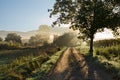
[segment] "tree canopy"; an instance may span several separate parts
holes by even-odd
[[[50,27],[47,25],[40,25],[39,27],[39,31],[44,32],[50,32]]]
[[[7,34],[7,35],[5,39],[5,41],[9,42],[18,43],[22,43],[21,38],[21,36],[16,34],[17,33],[11,33]]]
[[[56,44],[54,45],[62,47],[65,46],[70,46],[68,47],[73,46],[78,45],[76,44],[78,41],[78,39],[76,38],[74,33],[68,32],[70,33],[65,33],[54,40],[53,44]],[[71,42],[72,40],[73,42]],[[73,41],[73,40],[74,40],[75,41]]]
[[[93,44],[94,34],[100,31],[103,31],[105,27],[106,28],[112,29],[115,33],[115,34],[120,35],[120,32],[119,34],[118,30],[120,27],[120,1],[118,0],[56,0],[56,1],[53,8],[52,13],[51,11],[50,18],[53,15],[58,15],[57,21],[53,22],[53,25],[60,24],[71,24],[70,28],[72,28],[74,30],[79,30],[79,36],[86,40],[87,39],[89,38],[90,40],[90,53],[93,53]]]
[[[4,41],[3,40],[0,36],[0,41]]]
[[[43,43],[47,43],[48,37],[44,35],[40,35],[38,34],[34,36],[31,36],[29,40],[29,44],[33,46],[41,46],[45,44]]]

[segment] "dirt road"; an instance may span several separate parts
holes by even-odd
[[[80,54],[78,50],[74,48],[68,48],[63,54],[61,58],[56,64],[54,67],[54,68],[48,76],[48,80],[113,80],[111,75],[107,73],[101,69],[96,65],[93,65],[91,60],[86,58],[84,55]]]

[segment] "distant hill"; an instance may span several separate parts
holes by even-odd
[[[29,31],[27,32],[13,31],[5,31],[1,30],[0,33],[0,37],[2,37],[4,39],[7,35],[9,33],[15,33],[21,36],[22,38],[25,42],[28,41],[28,40],[30,37],[35,35],[38,34],[50,36],[51,35],[60,35],[65,33],[66,32],[73,32],[73,30],[72,30],[67,27],[53,27],[46,25],[40,25],[38,29],[36,30]],[[110,39],[114,38],[114,37],[111,30],[107,29],[106,28],[104,32],[99,32],[95,34],[95,40],[94,38],[95,42],[97,40]],[[77,31],[74,32],[77,33]],[[120,38],[120,36],[117,37]]]
[[[7,35],[9,33],[15,33],[21,36],[23,40],[24,39],[28,39],[32,36],[33,36],[37,34],[47,34],[45,35],[55,34],[60,35],[66,32],[69,32],[71,30],[67,27],[54,27],[54,28],[47,25],[40,25],[38,30],[34,30],[26,32],[14,31],[7,31],[1,30],[0,33],[0,37],[2,37],[4,39]]]
[[[24,39],[28,39],[29,37],[34,35],[38,33],[35,31],[24,32],[14,31],[0,31],[0,37],[2,37],[4,39],[7,35],[9,33],[15,33],[21,36],[23,40]]]

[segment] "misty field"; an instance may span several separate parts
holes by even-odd
[[[2,80],[6,79],[4,80],[8,79],[6,80],[22,80],[26,79],[30,77],[32,78],[33,76],[33,78],[39,74],[37,73],[41,73],[41,70],[45,70],[43,69],[41,69],[43,65],[44,62],[44,66],[45,65],[49,67],[46,68],[46,69],[50,68],[51,64],[52,66],[53,65],[59,57],[60,54],[56,53],[58,50],[56,47],[49,46],[51,47],[47,47],[31,48],[24,49],[12,50],[1,50],[0,53],[0,79]],[[50,63],[45,63],[48,62]],[[50,65],[50,66],[48,66],[48,65]],[[58,58],[57,57],[58,55]]]
[[[61,36],[52,44],[46,44],[42,46],[38,46],[34,47],[30,46],[26,47],[20,46],[14,44],[14,46],[7,43],[8,47],[12,47],[11,48],[7,48],[5,49],[1,48],[0,53],[0,79],[3,80],[38,80],[43,80],[48,78],[47,75],[50,74],[51,70],[53,70],[59,62],[64,54],[63,54],[66,50],[70,45],[72,46],[72,44],[69,43],[71,42],[65,43],[61,43],[60,45],[61,40],[58,40],[62,38],[63,39],[65,39]],[[78,45],[73,45],[73,48],[75,47],[80,51],[80,55],[83,54],[86,60],[87,58],[93,65],[97,65],[99,67],[103,70],[104,70],[108,73],[112,74],[115,80],[119,78],[120,74],[120,48],[119,39],[115,40],[116,39],[111,39],[109,40],[105,40],[95,41],[94,44],[94,49],[95,49],[93,58],[90,58],[88,51],[89,51],[89,47],[83,43]],[[70,63],[77,66],[76,59],[74,63],[74,58],[71,58]],[[3,43],[1,43],[2,45],[3,47]],[[5,43],[4,43],[5,45],[7,44]],[[68,38],[71,39],[73,38]],[[56,44],[57,46],[54,45]],[[110,42],[111,40],[111,44]]]
[[[120,80],[120,0],[11,0],[13,1],[7,0],[0,0],[0,58],[0,80]]]
[[[110,80],[114,79],[115,80],[119,80],[120,78],[120,38],[115,39],[111,39],[99,40],[93,42],[93,46],[94,50],[93,55],[92,57],[89,51],[90,40],[86,40],[80,38],[76,36],[78,34],[74,32],[67,32],[63,34],[59,35],[47,34],[49,30],[48,26],[45,25],[41,28],[46,29],[47,33],[43,31],[41,34],[36,34],[32,36],[28,39],[26,40],[21,38],[21,36],[15,33],[8,33],[4,40],[1,37],[0,44],[0,80],[58,80],[62,80],[74,78],[77,80],[84,80],[88,79],[97,80]]]

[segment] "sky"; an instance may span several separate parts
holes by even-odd
[[[53,6],[55,0],[0,0],[0,30],[15,31],[27,31],[34,30],[38,29],[39,26],[43,24],[51,25],[51,24],[53,20],[54,19],[49,18],[50,12],[49,14],[48,9],[51,9]]]
[[[13,31],[20,31],[25,32],[33,30],[37,30],[40,25],[45,25],[43,24],[50,25],[51,25],[54,20],[55,19],[49,18],[50,12],[49,14],[48,9],[54,8],[53,7],[55,0],[0,0],[0,30]],[[107,31],[106,31],[102,33],[97,33],[95,37],[97,38],[95,39],[109,38],[113,38],[113,36],[111,32]]]

